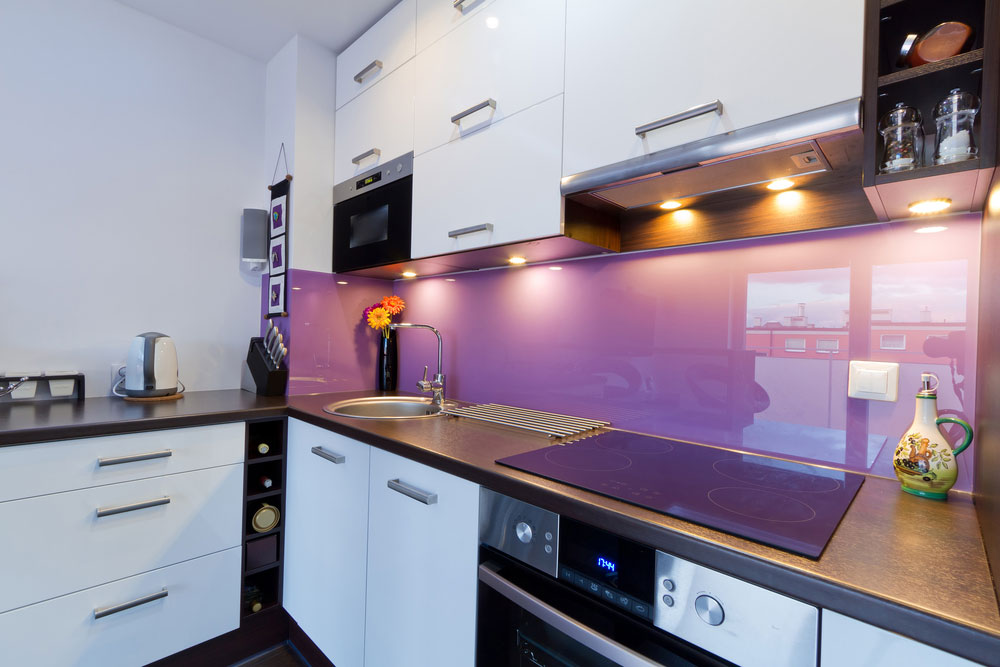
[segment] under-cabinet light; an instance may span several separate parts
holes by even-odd
[[[769,190],[776,191],[786,190],[794,186],[794,182],[790,180],[786,179],[779,179],[772,181],[766,186]]]
[[[688,209],[684,209],[673,212],[672,219],[677,223],[683,225],[691,224],[694,220],[694,215],[692,211]]]
[[[412,278],[417,276],[418,275],[414,272],[410,271],[403,271],[401,275],[405,278]]]
[[[675,210],[680,208],[684,205],[680,202],[675,200],[670,200],[662,202],[659,207],[665,210]]]
[[[927,227],[922,227],[915,230],[914,229],[915,233],[927,234],[931,233],[935,233],[944,231],[948,229],[946,226],[925,226]]]
[[[524,264],[527,262],[526,258],[519,256],[513,256],[508,259],[508,262],[513,265],[519,265]]]
[[[562,267],[560,266],[550,266],[549,269],[553,271],[558,271],[562,270]]]
[[[940,212],[949,208],[952,204],[952,200],[948,198],[937,198],[933,199],[921,200],[912,202],[907,206],[910,212],[916,214],[928,214]]]
[[[337,284],[340,285],[346,285],[349,283],[346,281],[337,281]]]

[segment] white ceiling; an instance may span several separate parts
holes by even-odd
[[[117,0],[122,4],[266,63],[294,34],[301,34],[338,54],[394,6],[398,0]]]

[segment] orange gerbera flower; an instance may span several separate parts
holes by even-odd
[[[399,314],[405,309],[405,301],[400,297],[395,295],[391,295],[383,298],[380,305],[391,315],[394,316]]]
[[[385,329],[390,323],[390,314],[384,307],[375,307],[367,314],[367,322],[370,327],[374,329]]]

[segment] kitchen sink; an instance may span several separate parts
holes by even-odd
[[[367,398],[350,399],[329,404],[323,407],[324,411],[333,415],[369,419],[408,419],[432,417],[440,415],[441,406],[432,406],[430,398],[418,397],[371,397]]]

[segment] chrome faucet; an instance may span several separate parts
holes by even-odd
[[[444,408],[445,376],[442,371],[442,355],[443,345],[441,335],[437,329],[431,326],[423,324],[399,323],[391,323],[389,328],[394,329],[410,328],[408,329],[421,328],[431,330],[437,337],[438,342],[437,353],[437,370],[432,381],[427,380],[428,368],[425,364],[423,378],[416,383],[421,392],[432,392],[431,404],[440,408]]]

